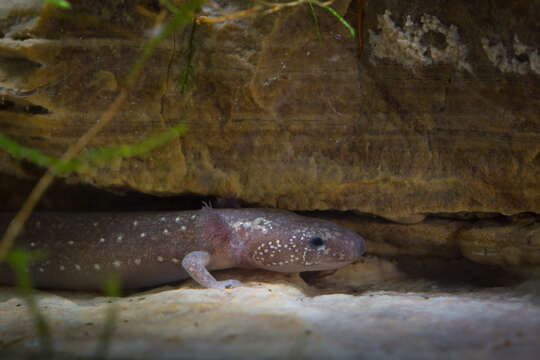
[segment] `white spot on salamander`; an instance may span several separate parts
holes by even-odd
[[[135,261],[134,262],[137,266],[141,264],[141,259],[137,258],[133,260]]]
[[[187,230],[186,229],[186,226],[181,226],[180,230],[183,231]]]
[[[60,271],[64,271],[65,269],[66,268],[62,265],[59,266]]]
[[[39,268],[40,273],[41,272],[44,272],[44,269],[43,268]]]
[[[180,221],[180,217],[176,217],[175,220],[176,223],[179,223]]]
[[[69,245],[73,245],[74,243],[75,242],[71,240],[69,241],[68,242]]]
[[[162,256],[158,256],[157,259],[158,262],[163,262],[163,260],[164,260]]]
[[[117,260],[113,262],[113,266],[116,268],[119,268],[121,266],[121,262]]]
[[[175,258],[172,258],[172,262],[176,264],[180,263],[179,262],[179,260]]]
[[[104,238],[100,238],[99,242],[102,243],[106,242],[105,241],[105,239]]]
[[[123,235],[118,235],[116,239],[117,242],[120,243],[121,243],[123,239]]]
[[[265,234],[272,229],[272,223],[268,220],[262,217],[258,217],[252,221],[238,221],[232,224],[233,229],[236,231],[242,230],[241,229],[249,231],[259,231]]]
[[[141,233],[140,236],[142,238],[144,238],[146,235],[146,233]]]
[[[35,247],[37,245],[33,242],[31,242],[30,245],[31,247]]]
[[[81,269],[80,265],[76,264],[75,267],[77,271],[80,271]]]
[[[94,264],[94,269],[97,271],[101,270],[101,268],[99,264]]]
[[[308,247],[304,248],[304,250],[303,254],[302,259],[304,263],[305,264],[307,265],[306,259],[307,251],[308,253],[308,248],[306,248]]]
[[[160,220],[161,222],[165,222],[166,218],[165,220],[165,217],[161,217]]]
[[[134,222],[133,220],[133,225],[135,228],[138,224],[138,221],[136,220]]]
[[[163,234],[168,235],[166,234],[170,234],[169,233],[168,229],[164,229],[163,232]]]

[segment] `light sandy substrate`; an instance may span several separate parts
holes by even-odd
[[[245,282],[246,287],[223,291],[200,288],[192,281],[129,295],[113,301],[118,311],[118,319],[109,354],[110,358],[151,359],[185,358],[194,359],[232,358],[267,359],[287,358],[294,359],[364,358],[369,359],[534,359],[540,352],[540,281],[528,281],[504,287],[479,287],[464,283],[449,284],[420,278],[404,278],[388,263],[372,265],[384,267],[383,279],[378,279],[371,274],[368,281],[361,286],[357,281],[352,288],[343,285],[322,290],[308,285],[298,276],[236,270],[217,273],[219,279],[235,277]],[[61,292],[40,292],[39,304],[51,327],[56,351],[69,355],[94,355],[111,299],[97,294]],[[26,306],[13,288],[0,288],[0,343],[6,359],[39,350],[39,343],[34,326],[26,311]],[[346,274],[350,269],[330,275],[328,283],[349,278]],[[351,266],[353,273],[366,263]]]

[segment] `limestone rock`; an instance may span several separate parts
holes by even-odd
[[[459,232],[458,239],[459,246],[463,255],[467,258],[478,263],[503,265],[512,267],[513,266],[519,265],[525,268],[540,264],[540,222],[538,218],[524,216],[521,218],[516,218],[509,222],[505,223],[490,221],[484,221],[465,228]]]
[[[335,17],[318,8],[320,42],[308,5],[291,8],[269,15],[244,18],[199,26],[194,39],[193,88],[183,95],[178,84],[185,69],[190,27],[179,31],[159,45],[124,106],[111,124],[92,142],[91,147],[137,142],[181,121],[189,126],[188,134],[143,158],[118,160],[82,175],[71,175],[71,180],[108,188],[119,188],[163,195],[190,193],[235,197],[251,203],[294,210],[323,209],[354,210],[414,223],[428,213],[480,212],[515,213],[540,210],[539,157],[540,145],[538,51],[539,35],[535,28],[536,2],[512,2],[456,1],[449,9],[444,2],[387,0],[365,3],[362,53],[359,57],[358,43]],[[114,3],[73,0],[70,12],[37,1],[9,2],[0,6],[0,131],[27,145],[58,155],[89,128],[112,102],[154,25],[135,2]],[[340,0],[332,5],[355,25],[356,3]],[[219,1],[214,3],[232,13],[252,5],[247,1]],[[17,173],[17,165],[2,158],[2,172]],[[200,14],[211,16],[220,12],[206,4]],[[145,13],[157,10],[147,1]]]
[[[383,219],[349,214],[315,214],[314,215],[337,223],[343,226],[353,229],[366,239],[366,245],[367,253],[379,256],[397,258],[411,256],[419,258],[432,257],[443,259],[454,259],[465,258],[477,263],[502,266],[512,270],[529,272],[531,274],[540,274],[540,233],[539,229],[540,219],[537,215],[529,214],[522,214],[510,217],[498,216],[485,214],[462,216],[461,219],[432,216],[419,223],[413,224],[406,224],[394,223]],[[381,272],[386,273],[386,269]]]
[[[445,287],[429,281],[400,282],[387,289],[382,288],[354,293],[322,293],[303,286],[294,286],[286,281],[276,282],[248,281],[248,287],[225,291],[202,289],[185,284],[178,289],[163,288],[151,292],[134,294],[115,300],[94,295],[66,293],[39,293],[40,308],[49,322],[56,350],[60,353],[81,356],[90,356],[95,353],[108,309],[113,303],[116,307],[117,316],[108,359],[155,359],[182,358],[197,359],[213,358],[234,359],[242,358],[259,359],[277,358],[292,359],[305,358],[314,359],[401,358],[480,359],[536,359],[539,350],[540,316],[538,283],[530,282],[514,288],[473,288],[464,285]],[[0,343],[3,348],[0,353],[3,359],[18,359],[39,350],[33,323],[29,317],[24,301],[11,290],[3,288],[0,292]]]

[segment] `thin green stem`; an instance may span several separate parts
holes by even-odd
[[[312,3],[312,0],[308,0],[308,2],[313,18],[316,30],[317,37],[321,46],[322,46],[322,40],[319,27],[317,15],[316,16],[315,10]]]
[[[188,46],[188,52],[186,58],[186,66],[184,71],[182,75],[181,83],[181,87],[180,89],[182,95],[188,90],[192,83],[192,62],[195,50],[194,39],[195,34],[197,27],[197,22],[193,20]]]
[[[355,37],[355,31],[353,27],[340,15],[331,7],[320,2],[316,0],[310,0],[308,1],[312,2],[316,5],[327,10],[328,11],[338,19],[349,31],[352,37]]]
[[[173,18],[160,30],[158,34],[150,40],[137,60],[129,74],[128,73],[127,82],[128,86],[130,86],[141,70],[143,66],[148,60],[155,50],[158,45],[174,31],[184,24],[191,20],[195,11],[204,3],[204,0],[193,0],[188,2],[178,11],[173,12]]]
[[[29,312],[37,329],[41,347],[41,355],[46,358],[52,355],[54,351],[50,329],[43,315],[40,310],[35,296],[29,271],[29,267],[32,262],[44,256],[39,252],[31,252],[20,250],[12,250],[8,255],[6,259],[7,263],[13,268],[16,278],[17,287],[28,307]]]

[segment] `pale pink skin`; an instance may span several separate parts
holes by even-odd
[[[36,287],[45,288],[90,290],[101,288],[105,280],[112,274],[119,275],[123,288],[138,288],[155,286],[191,277],[204,287],[224,289],[243,285],[237,280],[217,281],[208,271],[235,267],[256,268],[284,272],[294,272],[335,269],[355,261],[364,253],[365,245],[362,237],[350,230],[326,221],[302,216],[286,211],[266,209],[216,209],[204,208],[197,211],[163,212],[85,213],[39,213],[32,216],[25,226],[25,230],[16,241],[16,247],[44,251],[48,256],[43,260],[33,264],[29,269]],[[0,284],[13,284],[13,274],[3,263],[0,267]],[[13,214],[0,214],[0,231],[4,231]]]

